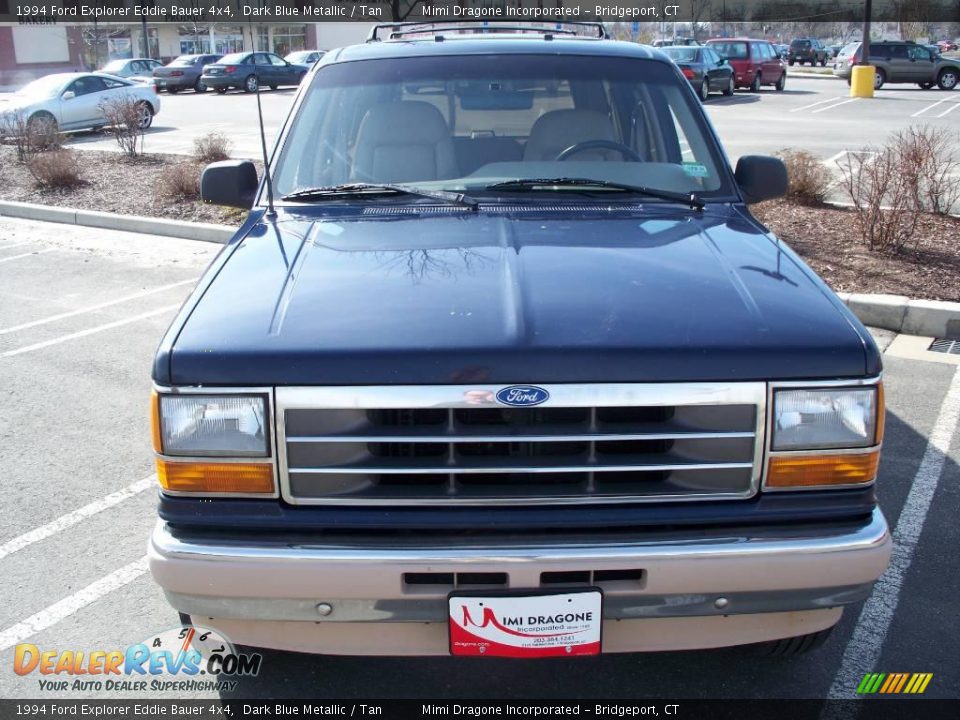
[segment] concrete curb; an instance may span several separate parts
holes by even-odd
[[[913,300],[905,296],[873,294],[837,293],[840,298],[865,325],[907,334],[938,338],[951,337],[960,337],[960,303],[926,300]]]
[[[125,215],[10,201],[0,201],[0,217],[10,217],[99,228],[155,235],[222,244],[226,244],[236,231],[234,228],[208,223],[200,223]]]

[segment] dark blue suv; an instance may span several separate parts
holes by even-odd
[[[847,604],[863,599],[888,563],[892,541],[873,494],[884,424],[880,354],[865,329],[811,270],[752,217],[746,204],[783,195],[787,172],[777,159],[748,155],[731,168],[693,90],[670,59],[654,49],[605,39],[599,26],[540,30],[398,25],[377,29],[368,44],[329,51],[307,76],[270,160],[271,183],[261,182],[252,162],[217,162],[201,180],[206,201],[250,209],[247,220],[209,268],[162,341],[154,366],[153,420],[161,515],[150,545],[150,570],[184,620],[200,622],[241,644],[326,653],[538,657],[751,644],[780,655],[821,644]]]

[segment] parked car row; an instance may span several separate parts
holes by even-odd
[[[142,83],[152,83],[158,90],[175,94],[183,90],[192,90],[197,93],[204,93],[211,88],[222,94],[232,86],[253,93],[258,86],[265,85],[273,89],[282,86],[298,85],[301,79],[313,64],[323,56],[324,51],[318,50],[293,51],[283,58],[268,52],[243,52],[222,56],[218,54],[191,54],[181,55],[165,65],[157,60],[146,58],[133,58],[110,61],[100,72]],[[256,64],[256,69],[246,68]]]
[[[786,80],[786,67],[777,47],[765,40],[742,38],[717,38],[708,40],[704,46],[666,46],[660,48],[679,68],[702,101],[706,101],[711,92],[719,92],[726,96],[732,95],[737,87],[747,88],[752,92],[759,92],[763,85],[772,85],[778,91],[784,91]]]

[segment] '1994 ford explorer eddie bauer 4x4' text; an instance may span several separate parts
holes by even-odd
[[[328,52],[306,78],[270,161],[275,212],[250,161],[217,162],[203,173],[204,199],[253,211],[204,276],[165,336],[154,363],[154,436],[160,485],[160,518],[150,542],[150,570],[177,611],[241,644],[325,653],[536,657],[753,644],[782,655],[819,645],[848,604],[864,598],[889,561],[891,540],[873,492],[884,425],[880,356],[868,333],[804,263],[751,217],[745,204],[782,195],[787,176],[780,160],[748,155],[732,171],[696,97],[666,56],[643,46],[553,32],[463,34],[396,26],[364,45]]]

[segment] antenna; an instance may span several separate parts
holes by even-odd
[[[248,22],[251,38],[251,42],[253,49],[253,61],[256,83],[256,98],[263,164],[264,164],[264,174],[266,185],[268,206],[266,215],[270,218],[275,218],[277,214],[274,207],[274,199],[272,181],[270,170],[269,161],[260,94],[260,80],[256,72],[258,51],[256,49],[256,45],[252,20],[248,18]]]

